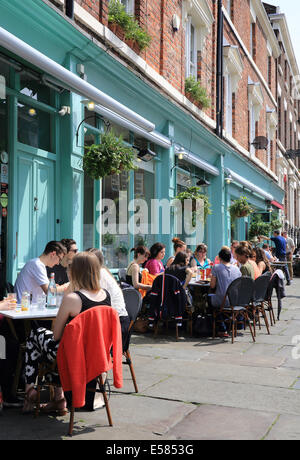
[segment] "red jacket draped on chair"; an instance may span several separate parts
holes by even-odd
[[[123,384],[122,371],[122,341],[120,323],[117,312],[111,306],[100,306],[89,309],[75,317],[66,327],[58,349],[57,357],[57,361],[61,383],[64,391],[72,391],[73,407],[77,408],[85,406],[85,400],[86,384],[93,380],[101,374],[113,368],[114,384],[115,388],[121,388]],[[110,351],[113,345],[113,365],[111,358]]]

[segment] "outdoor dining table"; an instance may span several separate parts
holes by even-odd
[[[210,281],[208,280],[197,280],[196,282],[195,278],[190,281],[190,282],[188,286],[191,292],[192,297],[193,299],[193,303],[194,311],[204,314],[206,310],[206,300],[204,296],[204,294],[208,294],[210,287]]]
[[[17,335],[14,327],[13,320],[23,320],[24,322],[26,335],[28,335],[30,325],[30,321],[35,320],[40,320],[51,321],[53,323],[57,315],[59,308],[51,309],[44,308],[42,309],[34,309],[30,308],[28,311],[10,310],[5,310],[0,312],[3,316],[7,318],[9,324],[13,334],[17,339]]]
[[[14,321],[24,320],[24,327],[25,337],[29,336],[31,328],[31,321],[39,320],[46,321],[52,321],[52,327],[56,318],[59,308],[52,309],[42,308],[44,309],[31,308],[27,311],[15,310],[9,310],[0,312],[7,320],[12,333],[17,340],[19,340],[16,331],[14,324]],[[21,373],[22,363],[25,348],[25,344],[21,344],[15,375],[15,378],[13,386],[12,393],[15,396],[17,392],[20,374]]]

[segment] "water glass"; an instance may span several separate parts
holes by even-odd
[[[40,294],[38,295],[37,296],[37,301],[36,299],[37,307],[40,311],[41,310],[45,309],[46,303],[46,295],[44,294]]]

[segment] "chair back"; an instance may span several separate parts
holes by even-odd
[[[132,288],[126,288],[122,290],[124,298],[126,309],[128,313],[129,318],[131,322],[135,322],[136,319],[141,309],[142,305],[142,297],[141,295],[136,289]]]
[[[184,312],[185,308],[187,304],[187,298],[186,293],[183,287],[178,278],[168,274],[163,273],[155,278],[152,287],[149,298],[150,304],[154,303],[153,307],[158,308],[161,319],[166,319],[173,316],[182,316]]]
[[[125,282],[126,284],[127,280],[126,282],[126,276],[127,270],[125,268],[121,268],[120,270],[119,268],[118,275],[119,281],[120,283]]]
[[[240,306],[238,307],[248,306],[253,298],[254,282],[253,278],[245,277],[240,277],[233,281],[229,286],[227,290],[227,295],[229,299],[230,305],[231,307]]]
[[[254,283],[253,302],[256,303],[263,302],[266,298],[266,296],[270,282],[271,278],[271,274],[272,273],[268,272],[256,279]]]
[[[5,287],[6,293],[14,293],[14,286],[9,282],[5,282]]]

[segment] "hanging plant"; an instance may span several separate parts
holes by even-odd
[[[240,218],[245,217],[252,213],[255,210],[249,205],[247,197],[242,196],[238,199],[234,200],[233,204],[229,207],[230,214],[233,222],[236,218]]]
[[[137,168],[134,163],[135,157],[135,153],[133,148],[126,145],[123,140],[122,136],[116,138],[114,131],[111,130],[101,135],[101,143],[98,145],[94,144],[86,148],[83,160],[83,168],[87,175],[93,179],[98,180],[107,176],[117,175],[124,171],[129,171]]]
[[[203,200],[204,212],[204,224],[206,221],[208,215],[212,214],[210,201],[207,195],[201,193],[201,188],[197,187],[198,186],[194,186],[188,188],[184,191],[178,194],[174,199],[181,201],[183,205],[185,200],[192,200],[192,224],[195,228],[197,218],[199,215],[199,211],[197,214],[197,206],[196,204],[197,200]]]

